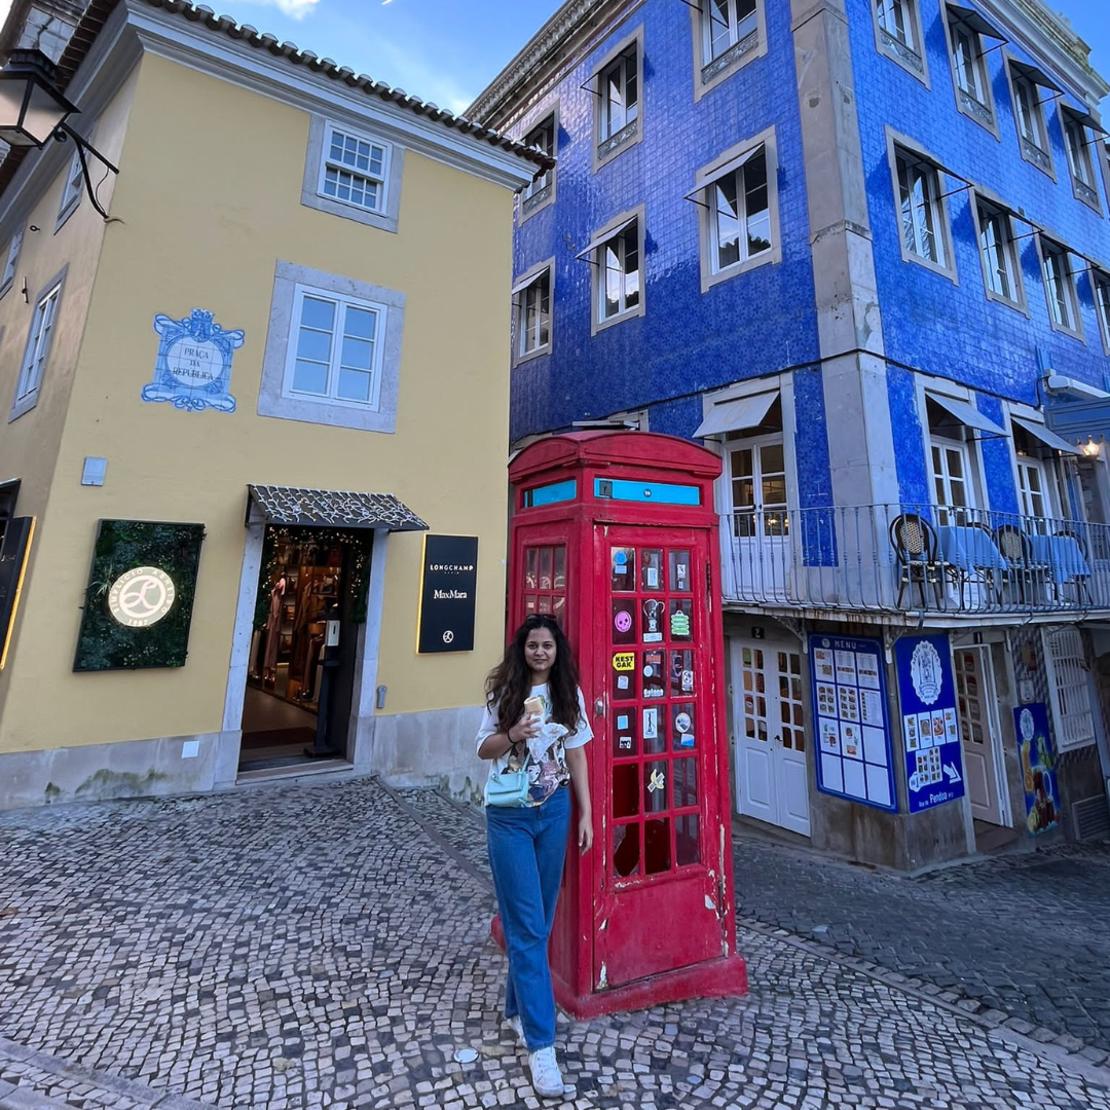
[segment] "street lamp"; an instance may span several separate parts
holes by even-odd
[[[87,156],[91,154],[111,172],[118,174],[118,169],[70,127],[67,121],[70,115],[80,111],[57,89],[54,65],[47,56],[37,49],[17,49],[9,52],[7,60],[0,72],[0,138],[14,148],[41,148],[51,139],[60,142],[73,141],[76,147],[87,192],[98,213],[106,220],[107,213],[97,200],[90,175]]]
[[[1084,455],[1089,458],[1097,458],[1100,453],[1100,444],[1094,440],[1089,434],[1087,443],[1082,445],[1081,449]]]

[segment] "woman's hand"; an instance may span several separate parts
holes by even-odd
[[[539,725],[534,715],[525,714],[509,730],[507,734],[509,740],[513,744],[523,743],[539,732]]]
[[[592,847],[593,839],[593,833],[592,814],[588,811],[580,814],[578,822],[577,839],[580,852],[588,851]]]

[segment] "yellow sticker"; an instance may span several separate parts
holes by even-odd
[[[616,653],[613,657],[613,670],[620,672],[632,672],[635,668],[635,654],[630,651],[625,653]]]

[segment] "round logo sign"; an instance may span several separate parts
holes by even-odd
[[[1019,718],[1019,729],[1024,740],[1028,741],[1032,741],[1035,731],[1035,723],[1032,713],[1026,708],[1022,708]]]
[[[113,618],[126,627],[139,628],[150,627],[165,617],[173,606],[176,591],[172,580],[165,572],[156,567],[140,566],[125,572],[111,586],[108,597],[108,607]]]
[[[452,644],[455,637],[454,632],[449,629],[443,632],[442,637],[444,644]]]
[[[910,668],[911,681],[915,692],[924,705],[932,705],[940,696],[943,683],[943,673],[940,655],[934,645],[927,640],[922,640],[915,647],[912,654]]]
[[[629,632],[632,626],[632,616],[627,610],[619,610],[614,618],[614,624],[617,631],[623,634]]]

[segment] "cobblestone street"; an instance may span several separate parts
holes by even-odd
[[[0,1107],[273,1107],[536,1106],[520,1057],[498,1034],[502,958],[486,937],[492,902],[478,817],[430,793],[394,794],[370,780],[236,791],[222,796],[8,813],[0,826]],[[744,914],[740,933],[753,987],[747,999],[689,1003],[561,1026],[571,1106],[656,1108],[853,1105],[895,1107],[1110,1107],[1110,1076],[1097,1054],[1028,1038],[942,982],[911,984],[876,966],[893,933],[839,933],[846,912],[876,905],[864,875],[817,893],[803,881],[807,860],[743,841]],[[930,934],[947,950],[994,946],[995,960],[1034,966],[1047,989],[1059,963],[1106,958],[1095,946],[1053,951],[1052,879],[1030,872],[1043,903],[1036,935],[1009,933],[995,946],[982,936],[1011,910],[995,894],[991,912],[970,916],[963,887],[978,888],[973,867],[914,883],[916,914],[898,904],[917,960],[927,964]],[[823,897],[819,912],[781,922],[807,936],[786,931],[761,902],[782,895],[794,908]],[[453,1062],[455,1050],[472,1045],[481,1055],[469,1067]],[[844,945],[853,934],[856,953],[838,952],[815,938]],[[963,902],[968,918],[952,918],[954,902]]]

